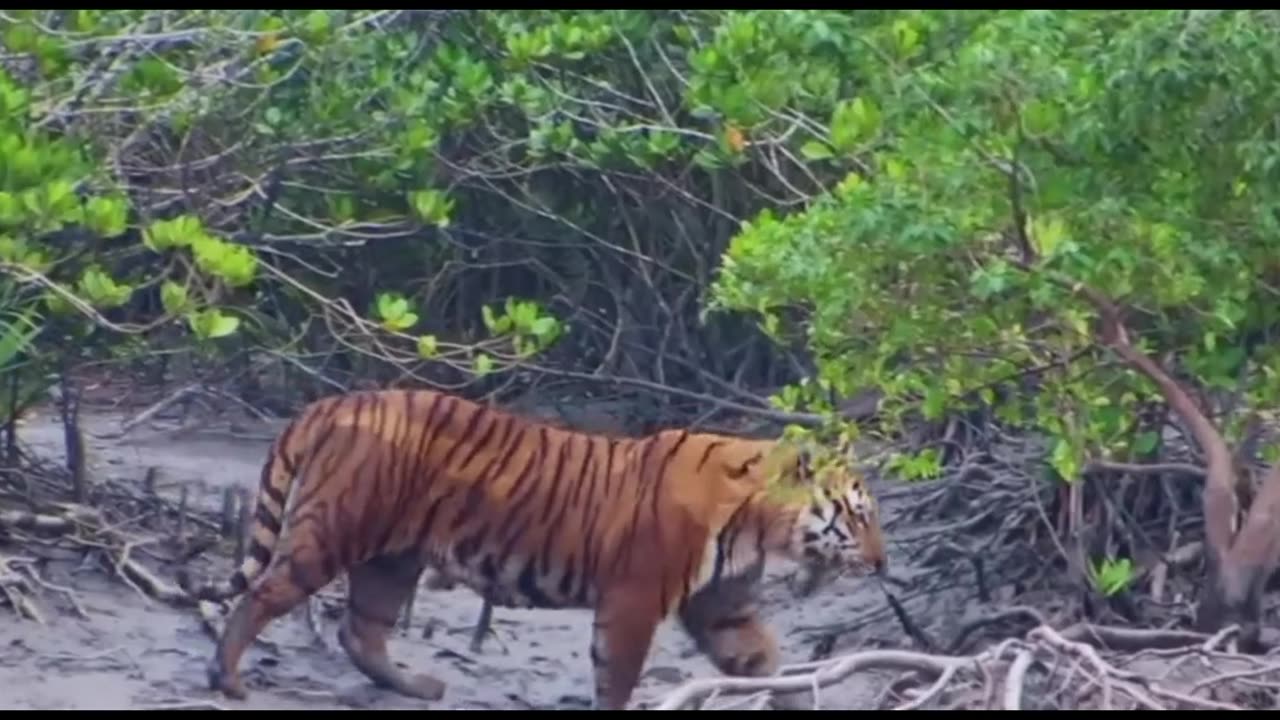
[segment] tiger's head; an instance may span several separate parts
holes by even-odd
[[[808,567],[815,580],[832,572],[864,576],[883,573],[889,563],[876,499],[860,474],[853,470],[841,451],[816,453],[810,448],[778,445],[770,458],[772,478],[766,493],[795,513],[786,554]]]

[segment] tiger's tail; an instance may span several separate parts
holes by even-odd
[[[269,565],[282,530],[288,498],[296,482],[301,453],[293,441],[295,427],[287,428],[273,443],[269,458],[264,464],[256,498],[256,506],[247,549],[241,564],[230,577],[220,582],[193,583],[188,570],[184,567],[178,571],[176,579],[180,588],[188,595],[199,600],[222,600],[243,593],[252,581]]]

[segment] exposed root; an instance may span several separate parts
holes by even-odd
[[[117,439],[123,437],[140,425],[155,417],[171,406],[189,397],[202,391],[201,383],[193,383],[182,387],[166,396],[122,423],[118,431],[97,436],[101,439]]]
[[[112,521],[109,513],[75,503],[46,503],[37,510],[9,508],[0,511],[0,537],[35,554],[82,553],[88,559],[95,558],[144,598],[180,607],[192,605],[189,598],[175,585],[161,578],[134,556],[133,552],[155,541],[137,539],[124,534],[124,528],[132,524],[136,517]],[[88,617],[71,589],[47,581],[41,577],[36,567],[40,561],[36,558],[0,558],[0,589],[11,606],[25,618],[45,622],[34,598],[41,590],[64,596],[79,617]]]
[[[846,683],[854,674],[875,671],[896,671],[899,676],[884,683],[888,688],[871,709],[1124,709],[1246,709],[1271,706],[1280,691],[1280,662],[1264,657],[1216,651],[1224,637],[1187,633],[1076,626],[1063,633],[1039,624],[1019,639],[1009,639],[974,655],[930,654],[897,650],[864,651],[829,660],[784,667],[778,676],[767,678],[721,677],[691,680],[660,699],[652,709],[727,709],[713,700],[724,699],[740,705],[746,695],[752,704],[762,704],[761,694],[803,695],[807,689],[816,709],[819,690]],[[1136,652],[1123,653],[1095,648],[1118,641],[1132,651],[1145,642],[1149,645]],[[1270,699],[1258,701],[1260,686]],[[1212,658],[1214,663],[1187,661]]]
[[[27,579],[12,569],[14,559],[0,556],[0,591],[7,600],[10,606],[22,617],[40,624],[45,624],[44,616],[32,598],[33,591]]]
[[[89,620],[89,615],[79,601],[78,595],[71,589],[48,581],[43,578],[35,566],[37,561],[33,559],[17,558],[11,558],[6,561],[0,562],[0,565],[16,565],[32,583],[46,590],[59,594],[64,597],[75,612],[82,619]]]

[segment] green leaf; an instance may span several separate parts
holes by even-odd
[[[1057,216],[1048,218],[1036,218],[1032,224],[1031,242],[1038,255],[1045,258],[1052,257],[1067,237],[1067,231],[1065,223]]]
[[[841,102],[832,113],[830,134],[831,143],[836,149],[846,153],[855,151],[862,143],[870,141],[880,130],[880,112],[873,102],[864,97],[860,96],[851,102]]]
[[[477,376],[484,376],[491,372],[493,367],[493,362],[491,357],[483,353],[476,355],[474,371]]]
[[[133,288],[127,285],[118,283],[103,271],[96,267],[89,267],[83,272],[79,284],[80,293],[93,305],[106,309],[118,307],[127,302],[133,292]]]
[[[530,330],[532,334],[541,339],[549,336],[557,330],[558,324],[556,319],[552,317],[544,317],[538,318],[531,323]]]
[[[201,311],[193,312],[188,314],[188,322],[191,328],[198,338],[202,340],[215,339],[231,335],[238,329],[240,322],[238,317],[224,315],[216,308],[211,308]]]
[[[92,197],[85,205],[84,214],[86,226],[93,232],[102,237],[113,237],[121,235],[127,229],[128,210],[127,199],[121,196],[115,196],[103,197]]]
[[[942,417],[946,405],[947,395],[939,386],[932,386],[926,390],[921,410],[924,417],[928,420],[936,420]]]
[[[398,294],[384,293],[377,296],[377,310],[383,326],[389,330],[398,331],[404,331],[416,325],[419,319],[418,315],[411,311],[407,300]]]
[[[824,143],[817,141],[808,141],[801,146],[800,151],[803,156],[808,160],[815,161],[828,159],[834,156],[833,151]]]
[[[30,349],[33,341],[42,329],[35,321],[38,315],[34,310],[28,309],[19,314],[13,314],[12,319],[0,318],[0,369],[6,368],[22,353]]]
[[[1133,445],[1133,452],[1139,455],[1146,455],[1150,453],[1155,449],[1160,438],[1158,433],[1151,431],[1147,431],[1138,434],[1135,438]]]
[[[410,197],[410,203],[417,217],[424,222],[443,228],[448,226],[450,222],[449,216],[453,208],[453,200],[436,190],[425,190],[412,193]]]
[[[167,313],[177,315],[181,314],[187,309],[188,295],[186,286],[166,279],[161,286],[161,296],[162,306]]]
[[[913,26],[906,21],[900,20],[893,23],[892,29],[897,45],[897,49],[899,57],[906,58],[913,56],[919,45],[919,33]]]
[[[417,344],[417,351],[419,356],[425,359],[432,359],[438,357],[439,352],[437,338],[433,335],[424,335],[418,337]]]
[[[1032,137],[1043,137],[1057,133],[1061,126],[1061,116],[1056,106],[1050,102],[1036,100],[1024,107],[1021,116],[1024,130]]]
[[[213,323],[207,335],[211,338],[217,338],[227,336],[235,332],[240,323],[239,319],[233,316],[229,316],[219,315]]]
[[[183,215],[169,220],[153,222],[143,233],[143,240],[145,245],[154,251],[161,252],[176,247],[185,247],[204,237],[205,233],[202,224],[199,219],[193,216]]]
[[[0,192],[0,225],[11,228],[17,227],[23,222],[25,214],[23,209],[17,197],[11,193],[7,192]]]
[[[1053,449],[1050,459],[1050,464],[1066,482],[1073,483],[1079,479],[1079,473],[1082,467],[1082,463],[1079,453],[1072,443],[1064,438],[1059,438]]]
[[[389,320],[404,315],[408,310],[408,303],[406,299],[401,296],[387,293],[383,293],[378,296],[376,302],[379,315],[384,320]]]
[[[14,53],[28,53],[35,49],[39,36],[35,28],[27,22],[18,22],[11,25],[4,35],[4,43],[7,49]]]
[[[331,20],[328,11],[322,10],[313,10],[307,14],[305,22],[305,29],[307,33],[313,41],[318,41],[327,37],[331,26]]]

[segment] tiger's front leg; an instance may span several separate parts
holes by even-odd
[[[411,675],[398,668],[388,655],[387,641],[403,607],[413,595],[423,566],[412,554],[378,556],[350,569],[348,573],[348,608],[339,631],[340,643],[356,667],[378,685],[392,689],[405,696],[430,701],[441,700],[446,688],[444,682],[428,674]]]
[[[595,692],[592,709],[617,710],[625,709],[638,682],[660,620],[658,611],[648,600],[652,595],[641,590],[619,590],[606,595],[598,606],[595,614],[590,652],[594,675]]]
[[[734,579],[718,587],[704,589],[688,600],[679,610],[680,622],[702,653],[724,674],[733,677],[769,677],[777,674],[781,663],[781,655],[775,634],[759,614],[758,587],[738,579]],[[771,702],[775,708],[796,710],[809,708],[806,692],[775,694]]]

